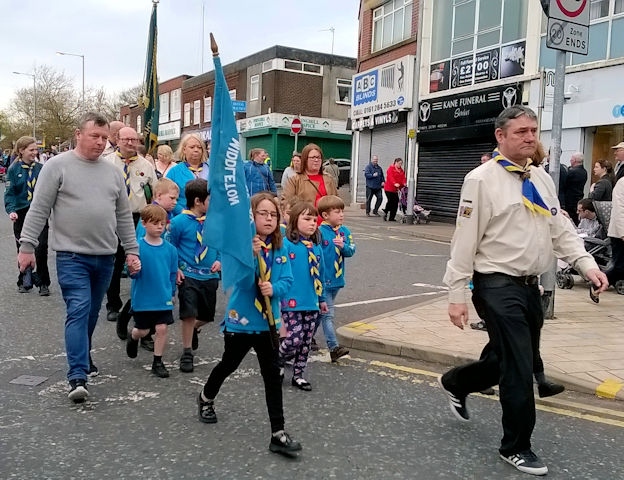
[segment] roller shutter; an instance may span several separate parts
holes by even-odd
[[[432,216],[443,221],[453,221],[456,217],[463,180],[468,172],[480,165],[480,157],[485,152],[491,152],[493,148],[493,142],[455,142],[449,143],[440,143],[420,144],[419,149],[417,184],[417,202],[425,208],[432,210]]]

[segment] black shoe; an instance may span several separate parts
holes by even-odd
[[[345,356],[349,354],[349,350],[342,346],[338,346],[336,347],[330,351],[330,354],[331,362],[337,362],[338,359]]]
[[[538,392],[540,398],[544,398],[556,395],[562,393],[565,389],[564,385],[557,384],[549,381],[545,381],[545,382],[538,384]]]
[[[132,315],[130,313],[129,309],[124,308],[119,314],[116,321],[116,331],[118,338],[122,340],[126,340],[128,336],[128,325]]]
[[[154,341],[150,334],[148,334],[140,340],[141,348],[142,348],[150,352],[154,352]]]
[[[192,342],[192,350],[197,350],[198,348],[198,335],[200,331],[196,328],[195,327],[193,331]]]
[[[75,403],[81,403],[85,401],[89,394],[87,389],[86,380],[82,379],[75,379],[69,381],[70,387],[70,391],[67,397]]]
[[[311,391],[312,387],[310,383],[306,380],[302,378],[297,378],[293,377],[291,381],[292,386],[294,386],[304,391]]]
[[[180,371],[184,372],[185,373],[189,373],[193,372],[194,368],[193,361],[194,357],[193,354],[189,353],[183,353],[180,359],[180,363],[179,367]]]
[[[128,335],[127,341],[126,344],[126,352],[129,358],[136,358],[138,354],[138,348],[139,340],[137,340],[133,339],[131,335]]]
[[[21,293],[28,293],[31,289],[24,287],[26,286],[20,285],[18,287],[18,292]]]
[[[375,211],[374,210],[373,215],[378,216],[379,216],[381,215],[377,212]]]
[[[89,364],[90,362],[89,368],[88,377],[93,378],[91,377],[95,377],[99,375],[99,370],[95,364],[94,364],[92,359],[90,355],[89,357]]]
[[[371,216],[369,212],[366,212],[366,216],[369,217]]]
[[[210,424],[217,423],[217,417],[214,408],[214,401],[203,401],[200,393],[197,400],[198,408],[198,417],[201,422]]]
[[[107,320],[111,322],[115,322],[117,321],[119,316],[119,312],[111,310],[107,312]]]
[[[548,468],[535,453],[529,450],[523,452],[507,455],[499,454],[502,459],[516,468],[520,471],[525,473],[542,476],[548,474]]]
[[[39,288],[39,295],[42,296],[48,296],[50,295],[50,291],[48,286],[46,285],[41,285]]]
[[[290,435],[285,432],[286,431],[281,430],[272,434],[270,443],[269,448],[271,452],[289,454],[291,454],[302,450],[302,447],[300,443],[291,439]]]
[[[485,322],[482,320],[478,321],[480,322],[476,322],[470,323],[470,327],[475,330],[483,331],[487,331],[487,328]]]
[[[442,379],[442,374],[438,378],[438,382],[441,387],[448,397],[449,401],[450,408],[452,412],[458,420],[466,422],[469,421],[470,416],[468,411],[466,407],[466,397],[461,398],[457,396],[447,389],[444,385]]]
[[[314,337],[313,336],[310,347],[311,351],[315,351],[315,352],[320,350],[320,348],[316,341]]]
[[[153,363],[151,371],[152,371],[152,373],[161,378],[167,378],[169,377],[169,373],[165,366],[162,362],[157,362],[159,363]]]

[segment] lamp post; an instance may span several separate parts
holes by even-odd
[[[58,55],[69,56],[80,57],[82,61],[82,106],[83,114],[86,110],[85,99],[85,56],[81,54],[77,54],[57,51],[56,54]]]
[[[33,81],[33,138],[37,139],[36,138],[36,104],[37,106],[36,97],[36,78],[35,74],[26,73],[14,71],[13,73],[17,75],[22,75],[32,77]]]

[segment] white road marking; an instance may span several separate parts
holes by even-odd
[[[417,297],[421,296],[425,296],[438,295],[440,292],[426,292],[424,293],[420,293],[398,296],[389,297],[352,302],[344,303],[335,305],[336,308],[347,307],[377,303],[397,300],[401,299]]]
[[[384,250],[392,253],[396,253],[412,257],[439,257],[448,258],[448,254],[416,254],[407,252],[403,252],[389,249]]]
[[[448,287],[440,285],[436,285],[423,283],[413,283],[412,286],[419,287],[428,288],[432,288],[440,290],[448,290]]]

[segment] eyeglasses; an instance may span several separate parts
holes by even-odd
[[[308,156],[308,159],[316,159],[318,160],[323,158],[320,156]]]
[[[279,218],[279,216],[278,212],[269,211],[263,210],[259,210],[255,213],[265,218],[269,219],[272,218]]]
[[[120,142],[131,143],[135,143],[139,141],[138,138],[120,138],[119,140]]]

